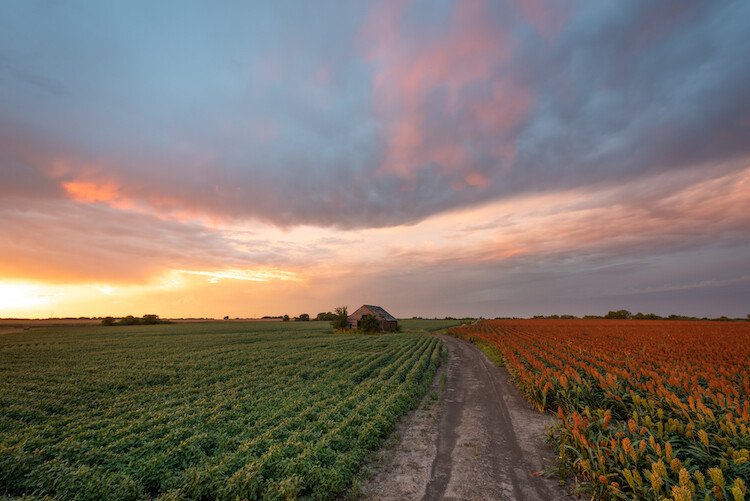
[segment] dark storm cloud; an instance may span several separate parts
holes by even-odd
[[[413,223],[435,213],[512,194],[587,185],[606,185],[666,171],[722,162],[750,154],[750,61],[744,52],[750,41],[746,23],[750,10],[748,2],[556,2],[537,10],[534,3],[427,2],[247,4],[224,6],[162,2],[108,3],[23,1],[0,5],[0,129],[2,189],[59,197],[71,183],[116,187],[118,195],[160,212],[183,211],[236,218],[257,218],[284,226],[307,224],[348,228]]]
[[[748,154],[750,97],[744,89],[750,78],[750,65],[741,53],[748,40],[742,19],[748,14],[748,5],[740,2],[720,4],[700,2],[595,2],[572,17],[554,49],[548,53],[531,47],[519,53],[529,71],[527,82],[536,90],[537,111],[519,140],[522,146],[518,166],[530,170],[518,180],[524,186],[571,186],[592,181],[621,180],[644,174],[708,163],[717,163]]]

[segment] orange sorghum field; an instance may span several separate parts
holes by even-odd
[[[559,459],[560,474],[575,473],[576,489],[600,499],[745,500],[750,479],[750,322],[612,320],[488,320],[450,329],[453,335],[475,343],[496,346],[517,385],[539,409],[557,412],[560,421],[549,434]]]

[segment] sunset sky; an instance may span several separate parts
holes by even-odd
[[[750,1],[635,1],[296,1],[242,2],[6,0],[0,3],[0,317],[98,316],[154,313],[166,317],[249,317],[322,312],[341,305],[379,304],[397,316],[527,316],[537,314],[602,314],[612,309],[701,316],[750,315]]]

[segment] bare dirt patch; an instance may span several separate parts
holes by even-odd
[[[444,362],[437,372],[433,383],[418,406],[407,414],[396,426],[383,447],[361,470],[360,477],[364,478],[361,484],[361,495],[358,499],[367,500],[401,500],[422,499],[431,476],[431,470],[437,451],[437,439],[439,415],[442,405],[441,401],[447,379],[447,368]]]
[[[58,325],[94,325],[101,324],[101,319],[66,319],[62,318],[40,319],[24,319],[4,318],[0,320],[0,329],[5,328],[38,327]]]
[[[0,335],[13,333],[17,332],[21,332],[26,329],[22,328],[10,327],[4,327],[0,326]]]
[[[548,467],[553,458],[553,451],[544,443],[545,427],[554,421],[553,417],[538,412],[508,380],[507,370],[496,367],[473,345],[451,337],[440,336],[449,349],[447,364],[443,365],[427,395],[417,409],[408,414],[398,425],[387,446],[365,469],[371,476],[361,484],[362,500],[442,499],[481,500],[567,500],[566,492],[557,479],[537,475]],[[440,389],[443,371],[446,375],[444,389]]]

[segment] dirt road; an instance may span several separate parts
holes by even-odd
[[[362,487],[362,499],[393,500],[413,499],[418,500],[570,500],[556,479],[533,475],[546,469],[553,455],[551,448],[544,443],[545,425],[550,425],[554,418],[537,412],[507,379],[507,370],[496,367],[473,345],[451,337],[440,336],[449,349],[444,388],[440,390],[439,376],[420,407],[408,415],[397,428],[391,444],[371,466],[372,476]]]

